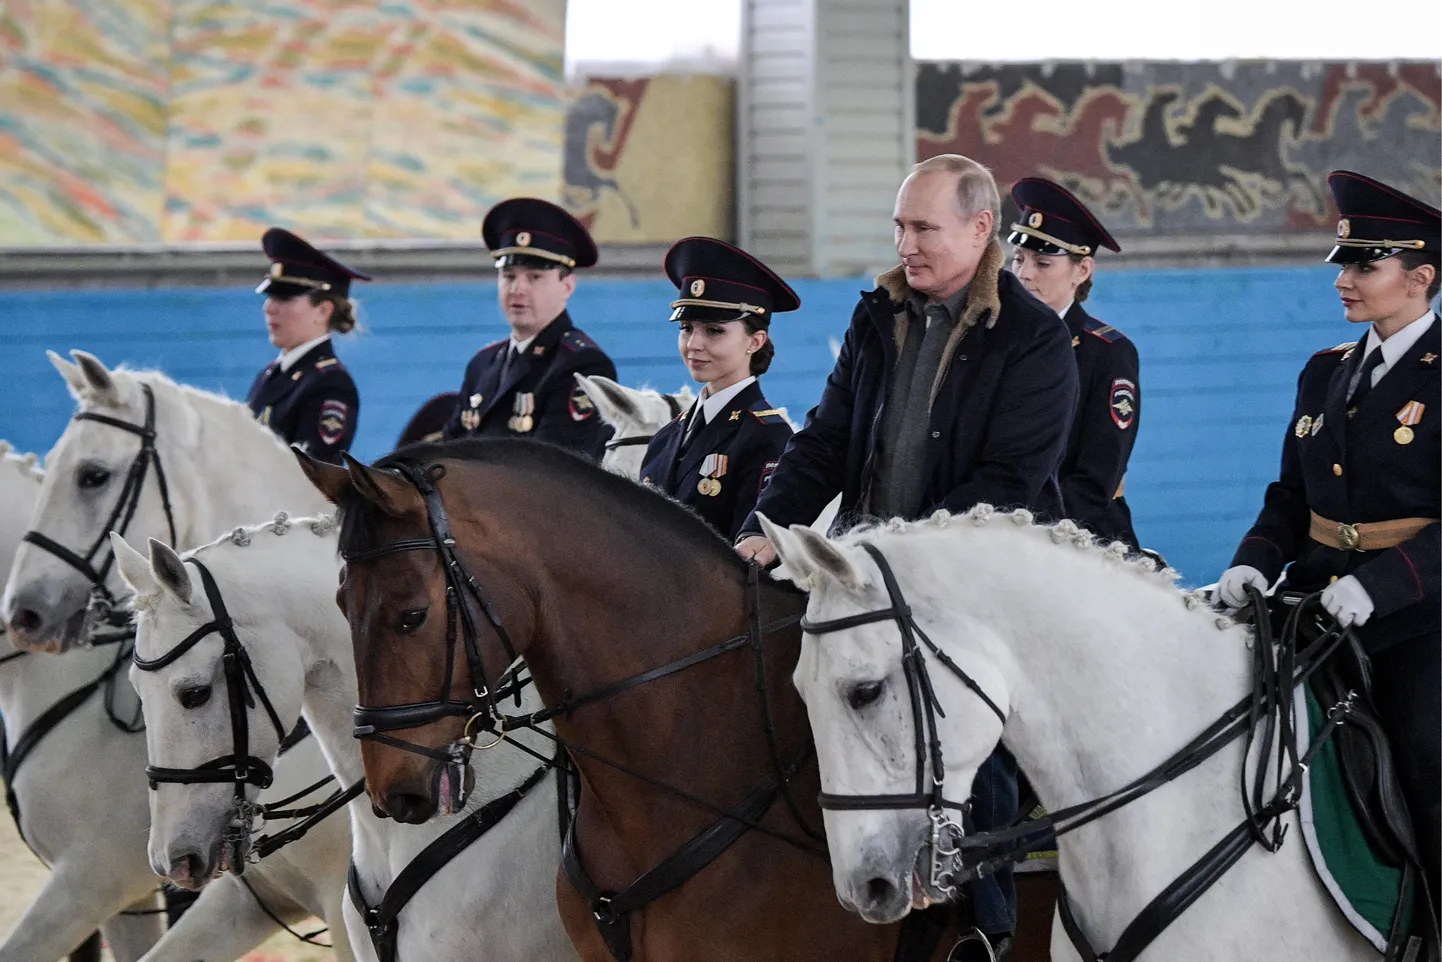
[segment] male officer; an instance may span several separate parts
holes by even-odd
[[[1119,540],[1134,548],[1139,547],[1123,492],[1123,479],[1140,424],[1139,358],[1135,347],[1121,331],[1092,317],[1082,306],[1093,286],[1096,254],[1101,247],[1120,252],[1120,246],[1085,206],[1064,187],[1042,178],[1024,178],[1013,185],[1011,195],[1021,213],[1007,240],[1015,246],[1012,269],[1027,290],[1058,313],[1068,326],[1078,367],[1080,395],[1059,477],[1066,515],[1105,541]]]
[[[283,352],[256,377],[246,401],[258,420],[270,427],[285,443],[298,445],[314,458],[338,464],[356,435],[360,400],[354,380],[332,350],[331,334],[351,332],[357,322],[349,293],[351,280],[370,280],[368,276],[347,267],[289,231],[273,227],[264,234],[261,246],[272,262],[268,275],[255,290],[266,296],[264,314],[271,343]]]
[[[575,373],[616,378],[615,367],[607,355],[571,321],[565,307],[577,284],[573,270],[595,265],[598,251],[584,226],[560,207],[539,199],[517,198],[498,203],[486,216],[481,231],[499,272],[498,300],[511,328],[511,337],[486,346],[468,364],[454,410],[443,432],[447,439],[471,436],[527,437],[550,442],[599,460],[610,431],[574,378]]]
[[[1435,900],[1439,892],[1442,825],[1442,619],[1439,613],[1439,584],[1442,580],[1442,444],[1438,368],[1442,361],[1441,321],[1431,307],[1442,282],[1442,215],[1437,208],[1360,174],[1336,170],[1328,179],[1340,215],[1336,245],[1325,260],[1340,266],[1336,285],[1348,321],[1367,325],[1362,340],[1316,353],[1299,376],[1296,404],[1284,438],[1280,477],[1267,488],[1263,507],[1218,583],[1218,595],[1229,607],[1244,605],[1248,583],[1264,590],[1287,568],[1283,590],[1321,593],[1321,603],[1343,626],[1352,626],[1371,659],[1373,705],[1385,727]]]
[[[1004,256],[996,232],[1000,214],[1000,195],[990,170],[961,155],[941,155],[917,164],[898,190],[894,213],[896,248],[902,264],[877,278],[877,289],[863,293],[819,404],[789,444],[742,532],[737,553],[764,565],[776,558],[773,546],[760,534],[759,513],[779,524],[811,523],[839,491],[841,518],[869,515],[917,519],[943,508],[960,513],[983,501],[1000,508],[1028,508],[1049,519],[1062,516],[1062,503],[1057,478],[1078,393],[1076,364],[1065,324],[1003,267]],[[985,830],[1008,824],[1018,804],[1014,761],[1001,749],[983,763],[972,789],[974,827]],[[1015,924],[1015,898],[1009,869],[967,884],[975,925],[995,943],[1004,944]]]

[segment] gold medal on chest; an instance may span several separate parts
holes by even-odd
[[[516,394],[513,409],[514,415],[508,421],[509,428],[515,433],[528,433],[534,429],[533,413],[535,408],[535,395],[531,393]]]
[[[727,473],[729,466],[729,456],[722,454],[714,453],[706,456],[699,471],[703,476],[697,484],[697,492],[704,496],[713,497],[720,493],[722,486],[719,479]]]
[[[718,480],[708,477],[704,477],[698,482],[697,489],[699,493],[705,496],[715,496],[721,491],[721,484]]]
[[[1393,432],[1394,441],[1400,445],[1408,445],[1415,439],[1415,433],[1412,426],[1420,422],[1425,411],[1425,404],[1418,401],[1410,401],[1394,415],[1401,425]]]
[[[1309,433],[1312,423],[1312,418],[1308,415],[1303,415],[1296,423],[1294,430],[1295,436],[1300,439],[1305,437]]]

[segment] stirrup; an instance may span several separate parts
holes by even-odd
[[[1000,957],[987,936],[973,925],[970,931],[964,934],[956,941],[946,957],[946,962],[999,962]],[[985,956],[980,956],[974,952],[963,953],[967,945],[979,945]]]

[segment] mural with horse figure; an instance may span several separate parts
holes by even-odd
[[[1442,130],[1442,75],[1437,64],[1258,62],[1232,63],[1085,63],[984,65],[932,63],[918,65],[917,88],[917,158],[949,152],[963,153],[992,167],[1002,188],[1026,175],[1048,177],[1072,189],[1120,235],[1269,234],[1329,230],[1336,218],[1325,183],[1327,172],[1340,167],[1359,170],[1415,195],[1435,197],[1442,185],[1436,146]]]
[[[729,77],[661,75],[641,78],[592,78],[573,95],[566,117],[563,174],[563,204],[589,228],[597,242],[616,244],[661,244],[695,234],[731,238],[734,215],[734,83]]]

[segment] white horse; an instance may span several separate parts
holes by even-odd
[[[613,473],[634,479],[639,478],[646,446],[658,431],[694,403],[695,395],[688,384],[678,392],[667,395],[652,389],[637,389],[625,387],[604,376],[575,374],[578,384],[595,405],[602,418],[614,431],[601,462],[602,466]]]
[[[651,389],[637,389],[625,387],[606,377],[576,374],[577,381],[596,406],[602,418],[615,429],[601,463],[608,470],[634,480],[639,478],[647,443],[665,425],[694,404],[695,396],[688,384],[675,394],[665,395]],[[811,527],[825,533],[835,520],[841,497],[837,495],[823,510]],[[778,410],[795,431],[800,429],[783,408]]]
[[[862,546],[874,545],[890,564],[917,624],[997,707],[995,711],[923,646],[920,650],[944,717],[937,717],[948,800],[961,801],[980,764],[1000,741],[1015,755],[1047,810],[1055,811],[1114,792],[1170,757],[1251,691],[1250,633],[1191,601],[1147,560],[1127,560],[1119,547],[1103,547],[1069,521],[1050,528],[1035,525],[1026,511],[995,515],[987,505],[958,518],[939,511],[930,521],[864,527],[831,541],[799,526],[765,529],[797,584],[811,591],[807,617],[815,623],[890,607],[878,565]],[[1238,782],[1245,748],[1237,739],[1188,774],[1060,839],[1059,869],[1081,930],[1097,952],[1108,951],[1142,907],[1244,820]],[[806,702],[816,742],[824,792],[841,795],[914,793],[917,768],[912,711],[897,622],[885,620],[806,637],[793,680]],[[1290,840],[1276,855],[1254,846],[1143,952],[1146,960],[1310,962],[1375,959],[1378,952],[1348,925],[1312,872],[1293,813]],[[835,887],[843,903],[870,921],[893,921],[939,894],[930,884],[929,818],[922,809],[825,812]],[[1053,927],[1052,959],[1075,960],[1079,956],[1058,921]]]
[[[349,623],[334,603],[337,572],[335,526],[327,519],[254,527],[185,554],[208,569],[260,682],[284,724],[289,725],[304,711],[342,786],[359,783],[363,777],[361,753],[352,731],[357,686]],[[413,962],[426,959],[559,960],[576,959],[555,905],[555,869],[560,857],[556,779],[548,771],[498,823],[436,872],[399,915],[397,959]],[[132,670],[145,707],[153,765],[184,768],[232,752],[232,724],[220,666],[222,638],[212,634],[169,665],[153,672]],[[150,541],[148,560],[117,536],[113,537],[119,568],[136,595],[138,654],[158,658],[215,617],[197,569],[158,541]],[[170,785],[156,792],[150,855],[157,867],[170,864],[182,851],[216,852],[233,803],[231,785]],[[349,802],[358,879],[366,902],[377,905],[402,869],[431,842],[458,824],[450,818],[413,826],[375,817],[367,794]],[[535,758],[505,745],[472,756],[476,788],[461,817],[470,817],[541,770]],[[270,763],[278,743],[259,705],[250,709],[250,752]],[[375,959],[363,919],[348,899],[345,919],[359,958]],[[553,750],[540,736],[522,731],[511,736],[546,758]],[[217,689],[202,706],[183,708],[182,696],[193,702],[197,688]],[[520,711],[528,714],[543,707],[533,688],[526,691]]]
[[[0,950],[0,962],[30,962],[61,957],[101,924],[132,905],[152,906],[158,882],[146,858],[145,839],[149,824],[144,740],[111,724],[103,697],[91,697],[42,741],[21,767],[15,780],[23,833],[52,870],[47,881]],[[82,411],[140,426],[146,421],[146,387],[154,396],[155,450],[164,469],[177,543],[190,546],[239,523],[273,514],[279,504],[310,513],[324,505],[288,450],[240,404],[180,385],[155,372],[109,371],[91,355],[74,352],[75,364],[50,355]],[[98,677],[115,663],[115,647],[80,648],[90,583],[83,574],[52,554],[26,542],[16,551],[0,610],[9,626],[8,636],[17,649],[67,651],[63,657],[29,656],[0,669],[0,704],[12,739],[60,698]],[[99,543],[95,568],[109,549],[105,528],[141,446],[140,436],[99,420],[73,420],[50,453],[29,526],[78,554]],[[340,959],[350,958],[341,912],[349,837],[348,824],[340,819],[246,873],[266,906],[288,922],[317,914],[331,925]],[[277,929],[247,892],[204,894],[146,961],[235,958]],[[314,782],[327,766],[312,738],[285,756],[267,798],[276,799]],[[150,465],[127,529],[132,536],[171,537],[154,464]],[[133,961],[160,934],[160,919],[126,917],[105,928],[118,961]],[[139,704],[124,670],[115,683],[118,714],[124,715]],[[108,571],[108,589],[121,592],[119,575]],[[247,940],[228,956],[219,954],[228,943]],[[144,937],[125,934],[144,927]]]

